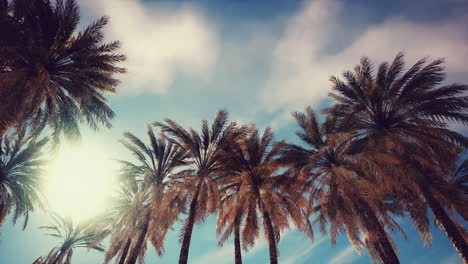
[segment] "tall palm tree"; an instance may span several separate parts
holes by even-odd
[[[102,235],[104,235],[105,231],[99,231],[94,228],[93,222],[85,222],[77,224],[74,224],[72,220],[61,216],[57,214],[52,214],[53,223],[49,226],[43,226],[42,228],[52,232],[48,235],[56,237],[61,240],[60,245],[52,249],[48,255],[43,257],[39,257],[33,264],[71,264],[71,260],[73,255],[74,249],[79,248],[86,248],[103,251],[103,248],[95,241],[99,240]]]
[[[47,139],[36,140],[34,139],[30,141],[29,132],[24,128],[17,134],[10,133],[0,138],[0,227],[9,213],[13,211],[13,220],[14,224],[22,215],[25,219],[23,228],[26,227],[30,212],[38,205],[41,206],[41,199],[39,188],[41,169],[44,162],[41,158]]]
[[[357,153],[349,134],[340,133],[334,134],[330,133],[334,126],[330,123],[320,124],[313,110],[309,106],[304,113],[296,112],[293,115],[302,129],[296,133],[306,147],[293,144],[286,144],[282,156],[282,161],[291,165],[298,170],[298,181],[308,193],[310,201],[319,213],[318,220],[322,232],[326,229],[325,223],[329,223],[332,244],[336,243],[337,236],[340,231],[345,231],[351,244],[358,250],[365,245],[371,259],[383,263],[399,263],[391,238],[385,228],[400,229],[397,223],[382,209],[386,208],[402,215],[402,208],[389,205],[383,202],[385,193],[380,192],[376,187],[380,185],[376,177],[378,173],[365,157]],[[360,237],[366,238],[363,243]]]
[[[229,204],[233,213],[226,230],[223,236],[228,236],[234,228],[238,227],[237,219],[240,215],[239,211],[243,211],[245,218],[245,223],[242,228],[242,238],[244,250],[253,246],[259,235],[259,222],[263,221],[264,236],[269,245],[270,263],[278,263],[278,252],[277,246],[280,239],[281,231],[289,226],[290,217],[298,230],[305,232],[312,240],[313,236],[311,225],[308,220],[307,210],[307,202],[300,192],[300,186],[294,183],[294,178],[288,173],[280,173],[281,164],[277,161],[282,149],[282,144],[274,144],[272,131],[268,127],[261,136],[256,127],[251,127],[249,133],[245,139],[241,140],[240,144],[232,144],[225,160],[227,171],[232,173],[231,177],[223,177],[221,190],[235,198],[235,203]]]
[[[181,248],[179,260],[179,264],[186,264],[188,260],[189,250],[192,232],[194,224],[203,220],[217,209],[219,195],[217,185],[214,177],[223,171],[223,164],[224,152],[229,145],[243,135],[243,129],[237,127],[234,122],[228,123],[228,114],[224,111],[218,111],[210,127],[207,120],[202,121],[202,126],[200,134],[193,129],[187,130],[172,120],[166,118],[165,123],[156,122],[154,125],[160,127],[165,135],[172,141],[188,153],[189,157],[188,161],[190,165],[189,168],[182,170],[173,177],[172,189],[178,199],[181,197],[189,203],[188,208],[188,216],[186,219],[180,235]]]
[[[329,95],[336,100],[338,104],[327,110],[342,124],[339,129],[352,133],[354,138],[359,141],[363,148],[382,153],[388,153],[400,159],[400,167],[405,169],[402,173],[390,175],[396,183],[407,186],[413,186],[415,191],[422,196],[434,214],[437,223],[448,236],[464,262],[468,264],[468,244],[461,230],[455,224],[441,204],[447,203],[458,204],[460,208],[466,208],[466,197],[453,198],[447,188],[439,188],[446,185],[448,162],[468,145],[465,137],[449,128],[447,121],[468,124],[468,99],[464,94],[468,89],[468,85],[456,84],[440,86],[445,77],[442,58],[426,64],[426,59],[420,60],[403,74],[404,62],[403,53],[399,53],[391,64],[385,62],[379,65],[377,72],[373,74],[373,67],[368,58],[362,58],[360,65],[355,67],[354,72],[348,71],[343,74],[345,82],[335,77],[331,78],[334,92]]]
[[[9,3],[5,0],[0,0],[0,27],[5,34],[0,35],[0,84],[0,135],[4,135],[10,127],[21,127],[26,121],[34,118],[38,115],[45,119],[53,130],[53,138],[57,140],[62,133],[71,138],[79,136],[78,123],[85,122],[95,129],[101,124],[110,127],[109,120],[115,115],[106,102],[105,94],[114,92],[119,81],[113,76],[118,73],[124,73],[125,69],[115,66],[125,60],[125,56],[114,53],[121,44],[117,41],[103,44],[103,28],[109,22],[107,17],[100,18],[80,32],[75,32],[80,19],[78,7],[75,0],[13,0]]]
[[[165,208],[161,206],[169,183],[168,176],[178,167],[186,164],[186,152],[173,143],[166,140],[162,136],[158,138],[155,135],[151,126],[148,126],[147,133],[149,144],[148,146],[134,135],[128,132],[124,134],[124,138],[121,142],[137,159],[136,163],[121,161],[124,167],[123,172],[127,178],[133,179],[140,185],[139,192],[146,193],[149,199],[141,199],[141,215],[137,222],[137,229],[132,231],[139,234],[135,243],[133,243],[125,264],[135,264],[138,258],[143,259],[146,249],[146,240],[149,239],[155,248],[158,254],[162,255],[164,251],[163,241],[168,230],[177,219],[178,213],[174,214],[171,210],[175,208]]]
[[[232,186],[228,183],[231,181],[230,177],[236,177],[235,172],[226,172],[226,174],[220,177],[218,184],[220,187],[220,201],[217,212],[217,217],[216,232],[217,236],[221,236],[218,243],[218,246],[222,246],[230,236],[234,233],[234,248],[235,264],[242,264],[242,255],[240,233],[241,226],[245,215],[243,209],[237,206],[238,200],[236,195],[239,191],[239,186]]]
[[[141,216],[141,212],[145,209],[143,201],[147,200],[147,193],[141,192],[136,182],[128,179],[122,183],[117,194],[112,200],[113,202],[109,209],[104,212],[97,222],[101,229],[107,231],[107,236],[103,236],[102,239],[110,236],[109,248],[106,251],[104,263],[107,263],[115,257],[119,264],[124,264],[127,257],[128,256],[132,241],[136,240],[138,235],[135,231],[138,220]]]

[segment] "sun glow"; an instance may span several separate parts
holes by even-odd
[[[95,147],[70,145],[64,144],[52,158],[45,171],[45,181],[44,192],[51,210],[60,214],[69,216],[76,221],[81,221],[94,216],[105,210],[109,201],[109,196],[114,189],[115,180],[117,177],[117,165],[115,161],[111,160],[107,157]]]

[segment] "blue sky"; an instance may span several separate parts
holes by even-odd
[[[106,39],[123,41],[122,51],[129,58],[125,65],[129,71],[118,88],[118,94],[109,97],[110,104],[117,114],[111,130],[102,129],[99,133],[83,129],[84,136],[81,143],[104,152],[109,159],[129,159],[129,155],[117,141],[126,130],[144,138],[147,123],[169,117],[186,126],[199,127],[201,119],[211,118],[217,109],[227,109],[232,119],[245,123],[254,122],[260,127],[272,126],[278,139],[294,140],[295,125],[289,112],[301,110],[308,104],[317,110],[330,104],[327,94],[330,88],[328,78],[354,66],[362,55],[367,55],[376,63],[393,58],[398,51],[406,51],[408,65],[425,56],[432,58],[445,57],[449,82],[468,82],[468,1],[446,0],[391,1],[339,0],[216,1],[212,0],[193,1],[81,0],[82,26],[102,15],[109,15],[112,21],[106,30]],[[328,238],[316,231],[316,239],[313,244],[303,235],[293,230],[283,235],[280,245],[280,263],[370,263],[367,257],[357,255],[343,235],[336,246],[331,246]],[[26,264],[47,253],[57,243],[53,238],[47,237],[37,227],[48,223],[49,217],[38,211],[33,216],[27,229],[23,232],[19,226],[12,227],[10,221],[1,228],[0,263]],[[461,263],[449,241],[439,229],[433,228],[433,244],[425,248],[407,220],[400,220],[410,239],[406,242],[398,233],[393,236],[399,246],[401,263]],[[188,263],[233,263],[232,241],[217,249],[213,215],[202,225],[196,225]],[[150,248],[146,259],[146,263],[176,263],[179,251],[177,239],[178,224],[166,239],[166,254],[159,259]],[[244,253],[245,263],[268,263],[268,250],[265,241],[261,240],[249,253]],[[78,249],[73,262],[83,264],[103,262],[101,254]],[[462,127],[454,124],[454,129],[464,132]]]

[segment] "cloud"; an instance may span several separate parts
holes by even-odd
[[[171,8],[144,3],[140,0],[83,0],[82,5],[86,13],[90,12],[97,16],[106,15],[110,17],[110,23],[106,29],[106,38],[110,40],[120,40],[123,44],[121,52],[128,56],[128,60],[125,64],[129,73],[122,77],[123,82],[118,88],[122,93],[138,94],[143,92],[158,93],[165,93],[180,73],[190,77],[203,80],[209,79],[212,71],[217,62],[219,50],[219,42],[216,29],[194,6],[186,5],[176,8]]]
[[[353,263],[359,256],[355,251],[353,247],[353,246],[350,245],[344,249],[338,254],[329,261],[329,264],[344,264]]]
[[[295,119],[292,116],[291,112],[287,111],[281,111],[272,119],[268,122],[268,126],[275,130],[277,130],[280,128],[285,126],[285,125],[293,123]],[[302,111],[302,109],[297,109],[298,111]]]
[[[298,250],[284,260],[281,261],[281,263],[286,264],[291,264],[306,263],[307,257],[311,254],[312,250],[320,245],[324,242],[329,238],[328,236],[324,236],[319,239],[311,243],[308,241],[309,245]]]
[[[433,58],[445,57],[448,73],[468,73],[468,65],[464,62],[468,55],[468,21],[467,16],[452,17],[436,24],[423,24],[396,17],[392,17],[379,24],[355,25],[347,24],[343,21],[344,11],[343,2],[336,0],[314,0],[306,3],[302,9],[289,20],[284,33],[280,38],[273,49],[270,74],[264,86],[259,90],[259,98],[262,110],[272,112],[281,110],[288,112],[307,105],[316,105],[321,101],[326,98],[331,86],[328,80],[331,75],[339,75],[345,70],[350,69],[359,62],[360,57],[366,55],[377,64],[385,60],[392,60],[398,51],[406,51],[406,60],[408,65],[423,57],[429,56]],[[348,40],[345,46],[336,52],[329,51],[334,50],[343,37],[340,32],[345,27],[357,34]],[[465,74],[465,79],[450,79],[450,81],[468,81]],[[358,31],[354,27],[361,27]]]
[[[273,111],[279,108],[289,107],[298,102],[310,102],[314,103],[315,99],[320,99],[326,96],[327,90],[321,87],[316,85],[318,80],[327,79],[328,71],[320,66],[319,61],[321,60],[320,55],[324,47],[327,43],[328,34],[333,31],[334,25],[334,20],[342,6],[338,2],[332,1],[321,0],[319,1],[312,1],[308,4],[295,16],[289,21],[284,34],[277,44],[273,51],[270,76],[260,93],[260,101],[267,111]]]
[[[418,24],[396,18],[391,19],[382,24],[369,27],[367,31],[361,35],[352,45],[330,59],[331,65],[338,65],[339,60],[343,59],[347,62],[356,61],[360,56],[365,55],[378,61],[387,60],[391,59],[397,52],[402,50],[406,52],[406,58],[408,62],[414,63],[419,59],[428,56],[435,58],[445,57],[447,61],[446,65],[449,72],[468,72],[468,67],[464,60],[468,55],[468,28],[467,17],[461,17],[434,24]]]
[[[226,263],[232,263],[232,261],[234,254],[234,244],[229,244],[225,245],[221,248],[218,248],[217,250],[206,253],[201,256],[196,258],[193,263],[195,264],[210,263],[217,263],[221,264]]]

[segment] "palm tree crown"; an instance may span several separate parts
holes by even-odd
[[[254,245],[259,235],[259,221],[263,222],[264,233],[269,245],[271,263],[277,263],[277,247],[282,230],[289,227],[289,217],[299,230],[305,232],[312,240],[313,236],[311,226],[307,217],[307,213],[304,209],[307,205],[304,198],[301,194],[299,186],[295,184],[289,173],[280,173],[281,164],[277,160],[282,149],[282,144],[274,144],[272,131],[268,127],[261,136],[256,127],[251,127],[248,136],[237,144],[232,145],[226,161],[227,172],[233,174],[223,177],[221,189],[223,194],[235,197],[236,203],[230,204],[234,217],[230,219],[222,217],[221,221],[230,221],[228,225],[221,222],[221,226],[227,225],[222,240],[229,236],[235,226],[236,217],[240,216],[240,210],[245,218],[241,239],[246,250]]]
[[[167,188],[170,182],[167,177],[178,167],[186,164],[186,152],[173,143],[168,141],[163,137],[156,137],[151,126],[147,126],[147,134],[149,141],[149,145],[147,145],[134,135],[128,132],[124,134],[124,138],[121,142],[136,158],[138,162],[134,163],[126,161],[120,161],[123,166],[122,173],[125,182],[135,185],[138,190],[137,196],[142,197],[139,201],[141,210],[135,227],[138,227],[131,232],[138,233],[136,241],[132,245],[127,263],[134,264],[138,258],[143,259],[146,249],[146,240],[149,239],[155,248],[158,254],[162,255],[164,251],[164,246],[163,241],[168,230],[178,218],[178,213],[175,207],[171,207],[165,208],[161,205],[166,198]]]
[[[135,232],[138,219],[141,218],[141,212],[144,208],[144,203],[147,199],[146,193],[139,191],[139,186],[135,183],[131,183],[127,180],[124,184],[121,185],[116,195],[112,200],[113,201],[110,207],[100,218],[98,222],[102,229],[107,231],[107,233],[110,237],[110,245],[105,254],[104,263],[107,263],[116,257],[119,259],[119,264],[124,264],[124,262],[127,257],[132,242],[138,234]]]
[[[94,249],[99,251],[103,251],[103,249],[97,242],[105,233],[105,231],[100,231],[96,230],[91,222],[87,222],[76,224],[75,225],[71,219],[56,214],[52,214],[53,223],[49,226],[43,226],[42,228],[51,231],[50,235],[58,238],[61,240],[60,245],[52,249],[48,255],[44,257],[39,257],[33,264],[71,264],[71,261],[73,254],[75,248],[85,248]]]
[[[336,243],[337,236],[340,231],[345,231],[349,240],[358,251],[364,245],[373,260],[385,263],[394,263],[398,262],[390,237],[384,227],[401,230],[397,223],[387,214],[387,209],[402,216],[402,207],[384,203],[386,193],[375,187],[380,185],[379,178],[380,172],[362,154],[357,152],[350,135],[345,133],[330,133],[336,128],[331,120],[320,125],[313,110],[309,106],[304,113],[295,112],[294,116],[302,130],[295,133],[307,147],[300,146],[293,144],[286,144],[282,156],[282,161],[291,165],[298,170],[298,181],[308,193],[312,208],[319,212],[317,220],[323,233],[326,228],[326,223],[329,223],[332,244]],[[363,243],[361,237],[366,238]]]
[[[467,85],[455,84],[440,86],[445,77],[441,59],[426,64],[426,59],[420,60],[407,71],[402,73],[404,65],[403,53],[399,53],[391,64],[385,62],[379,65],[377,72],[373,73],[373,67],[368,58],[362,58],[360,65],[356,66],[353,72],[348,71],[343,74],[346,83],[335,77],[331,77],[334,92],[330,94],[338,103],[327,110],[338,123],[337,130],[350,132],[363,148],[371,151],[389,154],[399,159],[400,173],[390,173],[396,189],[401,188],[406,191],[409,186],[421,196],[433,211],[437,222],[447,234],[465,262],[468,262],[468,247],[462,233],[440,204],[456,204],[455,208],[466,208],[466,198],[462,197],[454,198],[448,183],[449,167],[458,154],[466,148],[468,142],[464,136],[450,129],[447,122],[460,122],[466,125],[468,121],[468,97],[463,95],[468,89]]]
[[[181,233],[180,238],[182,245],[179,261],[180,264],[186,264],[187,262],[192,231],[194,223],[202,221],[217,208],[219,195],[217,185],[214,177],[222,172],[224,164],[222,162],[226,148],[244,134],[243,129],[237,127],[234,122],[228,124],[228,116],[226,111],[219,111],[216,114],[211,127],[206,120],[202,121],[201,134],[192,129],[186,130],[178,124],[170,119],[166,119],[164,123],[157,122],[155,125],[160,127],[165,135],[172,141],[186,151],[188,155],[189,168],[183,170],[173,176],[173,188],[177,198],[183,197],[182,199],[190,203],[188,211],[189,215],[186,220]]]
[[[75,0],[58,1],[40,0],[14,0],[9,4],[2,0],[0,6],[0,27],[10,34],[0,34],[0,48],[2,52],[0,59],[0,135],[5,134],[8,129],[14,126],[20,127],[26,120],[41,116],[54,130],[53,137],[57,140],[63,131],[67,137],[73,138],[79,136],[78,123],[85,122],[93,128],[97,128],[99,123],[110,127],[110,119],[115,115],[109,107],[103,94],[115,91],[118,80],[113,77],[115,73],[124,73],[126,70],[115,65],[125,60],[125,56],[113,53],[120,47],[120,42],[103,43],[104,36],[102,30],[108,22],[108,18],[102,17],[77,34],[75,32],[79,22],[78,7]]]
[[[34,209],[35,205],[41,205],[41,199],[39,189],[40,184],[41,168],[45,161],[40,158],[47,139],[37,140],[33,140],[27,143],[29,138],[25,128],[18,134],[11,134],[0,138],[0,227],[8,214],[13,211],[13,221],[16,222],[21,215],[25,217],[24,228],[26,226],[30,211]]]

